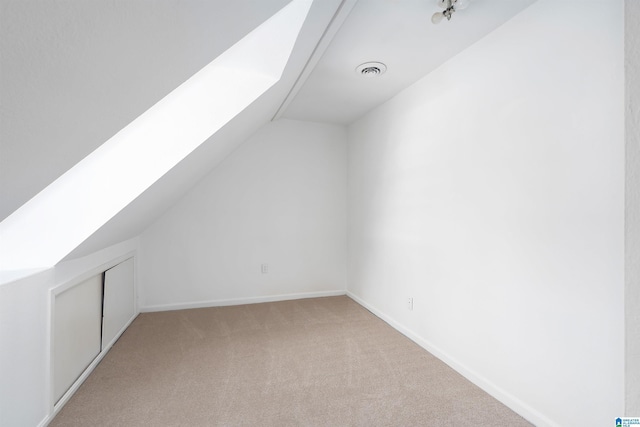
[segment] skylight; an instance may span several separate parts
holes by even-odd
[[[21,270],[53,266],[79,245],[190,153],[279,81],[313,0],[294,0],[161,100],[0,223],[0,270]]]

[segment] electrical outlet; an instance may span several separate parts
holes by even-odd
[[[413,297],[408,297],[407,300],[407,306],[408,310],[413,311]]]
[[[268,272],[268,264],[262,264],[261,267],[261,273],[263,274],[267,274]]]

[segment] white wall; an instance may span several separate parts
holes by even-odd
[[[541,0],[410,88],[348,127],[348,176],[348,290],[355,297],[536,424],[600,426],[609,425],[624,411],[624,223],[623,0]],[[406,297],[414,297],[414,311],[407,310]]]
[[[52,288],[74,282],[78,282],[109,267],[126,255],[136,251],[138,246],[138,239],[133,239],[102,250],[83,258],[63,263],[55,267],[16,281],[0,285],[0,426],[21,426],[30,427],[45,422],[52,413],[50,390],[50,373],[49,366],[50,302],[49,295]]]
[[[346,133],[344,127],[287,120],[280,120],[264,127],[227,158],[176,205],[141,235],[140,275],[141,279],[141,306],[143,310],[178,308],[263,300],[293,294],[344,293],[346,273]],[[261,274],[262,263],[268,264],[269,273]]]
[[[640,309],[640,239],[640,77],[640,2],[636,0],[625,0],[625,54],[626,156],[626,171],[625,246],[625,274],[626,290],[625,294],[626,316],[626,405],[625,411],[627,416],[637,416],[640,412]]]
[[[46,417],[49,407],[47,390],[48,384],[48,359],[49,289],[54,280],[54,271],[51,269],[17,282],[0,285],[0,379],[0,426],[35,426]]]

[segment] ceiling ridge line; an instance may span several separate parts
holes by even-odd
[[[286,109],[302,87],[330,44],[333,39],[346,20],[358,0],[342,0],[326,27],[300,73],[289,91],[278,108],[271,121],[280,119]]]

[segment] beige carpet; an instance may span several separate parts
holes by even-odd
[[[50,425],[55,426],[473,426],[529,426],[528,422],[466,380],[443,363],[347,297],[331,297],[250,305],[142,314],[138,317]]]

